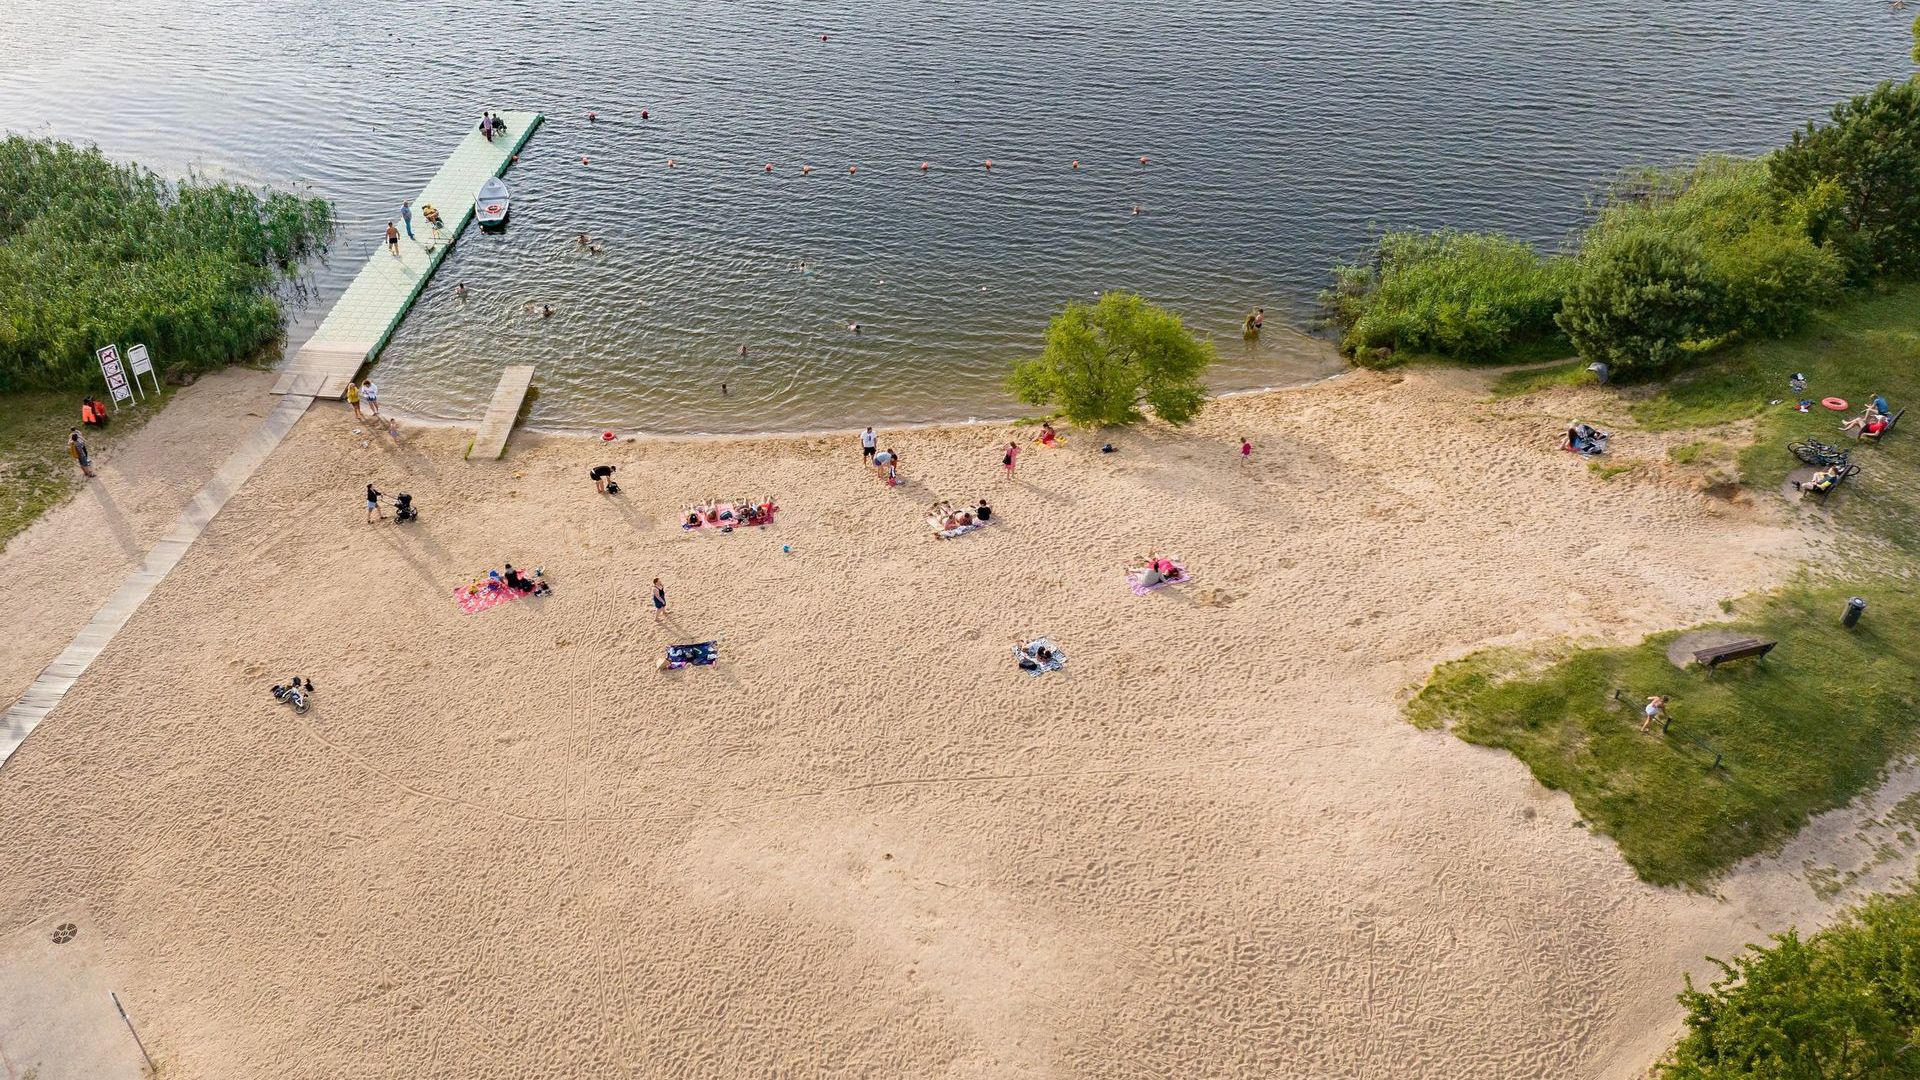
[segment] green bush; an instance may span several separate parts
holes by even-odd
[[[1838,299],[1846,270],[1838,253],[1814,244],[1805,227],[1806,203],[1780,204],[1766,162],[1709,156],[1685,170],[1642,172],[1617,185],[1583,243],[1574,282],[1561,307],[1559,323],[1584,359],[1605,361],[1627,376],[1658,374],[1683,360],[1736,339],[1780,336],[1801,327],[1812,313]]]
[[[1382,236],[1365,264],[1335,268],[1336,284],[1322,295],[1322,302],[1342,331],[1341,348],[1348,355],[1364,357],[1376,348],[1434,354],[1466,360],[1486,360],[1524,342],[1554,335],[1554,316],[1571,276],[1571,264],[1566,258],[1542,256],[1527,244],[1496,234],[1444,231],[1433,233],[1393,232]]]
[[[192,178],[171,185],[141,167],[111,163],[96,149],[14,136],[0,142],[0,391],[23,388],[79,388],[98,379],[92,350],[110,342],[145,341],[164,365],[209,368],[251,358],[278,340],[284,324],[279,295],[303,259],[322,253],[333,226],[329,203]]]
[[[1853,281],[1865,281],[1880,275],[1910,275],[1920,268],[1920,84],[1910,82],[1884,83],[1871,92],[1834,106],[1827,126],[1810,124],[1767,160],[1780,202],[1805,202],[1813,210],[1807,223],[1813,241],[1834,247],[1845,258]]]
[[[1686,1007],[1688,1032],[1655,1073],[1662,1080],[1810,1080],[1830,1077],[1858,1080],[1920,1077],[1920,899],[1911,892],[1895,896],[1877,897],[1836,924],[1803,941],[1794,930],[1774,936],[1770,945],[1754,946],[1730,962],[1714,960],[1723,974],[1703,992],[1688,978],[1680,1000]]]
[[[1049,324],[1043,356],[1016,364],[1008,382],[1014,394],[1026,403],[1057,408],[1066,419],[1077,424],[1116,425],[1141,420],[1143,404],[1168,423],[1183,424],[1197,415],[1205,401],[1204,374],[1215,358],[1213,345],[1190,334],[1176,316],[1130,292],[1106,292],[1092,305],[1073,302]]]

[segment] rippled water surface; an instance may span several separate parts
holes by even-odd
[[[1906,17],[1881,3],[1589,0],[1580,4],[1286,0],[1261,6],[1167,2],[767,4],[525,0],[492,4],[286,3],[0,0],[0,125],[86,141],[156,166],[309,188],[338,202],[344,232],[291,336],[297,344],[483,107],[544,110],[550,118],[511,173],[515,218],[504,236],[466,235],[380,361],[383,396],[432,415],[477,415],[504,363],[538,364],[536,424],[671,432],[800,429],[1014,414],[1000,383],[1009,360],[1034,352],[1047,319],[1067,299],[1128,287],[1168,304],[1220,342],[1222,388],[1297,381],[1328,370],[1327,355],[1279,326],[1305,320],[1330,263],[1357,251],[1375,226],[1500,228],[1548,244],[1564,239],[1596,184],[1626,165],[1679,161],[1706,150],[1759,152],[1840,97],[1908,71]],[[1255,305],[1272,317],[1263,343],[1242,342],[1238,322]],[[606,253],[580,252],[577,232],[589,231]]]

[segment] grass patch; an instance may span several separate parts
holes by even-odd
[[[1543,390],[1561,387],[1585,386],[1593,383],[1594,377],[1581,360],[1573,359],[1549,366],[1503,373],[1495,379],[1491,387],[1492,396],[1497,399],[1521,396]]]
[[[1705,465],[1731,463],[1737,456],[1737,450],[1730,444],[1715,440],[1701,440],[1668,448],[1668,458],[1677,465]]]
[[[1627,459],[1611,462],[1596,460],[1588,461],[1588,469],[1602,480],[1608,480],[1625,473],[1632,472],[1642,464],[1639,460]]]
[[[81,474],[66,449],[69,430],[79,424],[79,393],[23,392],[0,396],[0,550],[46,511],[62,503],[78,486]],[[148,396],[146,404],[115,414],[106,430],[88,430],[85,435],[98,467],[102,455],[157,413],[167,394],[158,399]]]
[[[1888,758],[1907,746],[1920,722],[1920,593],[1882,582],[1865,619],[1851,632],[1839,626],[1849,587],[1799,585],[1769,596],[1730,628],[1781,643],[1765,661],[1731,664],[1712,677],[1698,669],[1676,670],[1665,655],[1677,632],[1662,633],[1634,646],[1573,651],[1549,660],[1540,671],[1522,671],[1531,658],[1509,649],[1484,651],[1440,667],[1408,706],[1409,719],[1422,726],[1444,725],[1466,741],[1506,749],[1526,762],[1542,785],[1569,793],[1585,819],[1618,842],[1623,855],[1644,879],[1663,884],[1701,885],[1735,862],[1791,835],[1810,814],[1842,804],[1874,783]],[[1672,736],[1640,735],[1640,705],[1653,693],[1671,695]],[[1681,737],[1696,737],[1724,754],[1725,768],[1713,769],[1712,755]]]
[[[1842,805],[1874,784],[1891,758],[1913,745],[1920,726],[1920,584],[1911,570],[1920,545],[1920,425],[1903,422],[1883,443],[1859,445],[1854,458],[1863,471],[1823,505],[1840,531],[1819,571],[1828,577],[1722,605],[1737,617],[1725,628],[1780,642],[1764,663],[1741,662],[1712,677],[1671,666],[1664,651],[1679,631],[1663,633],[1634,646],[1530,653],[1490,649],[1440,667],[1408,704],[1407,719],[1423,727],[1446,726],[1463,739],[1512,751],[1548,787],[1566,791],[1593,827],[1615,838],[1628,862],[1649,882],[1700,886],[1739,860],[1778,844],[1815,813]],[[1744,346],[1632,403],[1635,420],[1653,429],[1711,426],[1754,417],[1755,444],[1741,449],[1708,437],[1674,447],[1668,455],[1682,465],[1736,462],[1742,481],[1766,494],[1799,464],[1784,447],[1805,435],[1839,443],[1840,415],[1821,408],[1803,415],[1784,403],[1791,373],[1808,375],[1807,397],[1839,396],[1860,404],[1878,390],[1897,408],[1920,399],[1920,286],[1909,286],[1823,314],[1799,337]],[[1639,707],[1651,693],[1672,695],[1673,733],[1698,738],[1724,754],[1725,768],[1687,739],[1639,735]],[[1838,624],[1847,597],[1857,593],[1870,601],[1866,619],[1852,632]],[[1550,379],[1555,372],[1514,373]]]

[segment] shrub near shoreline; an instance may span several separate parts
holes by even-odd
[[[0,390],[98,388],[93,350],[109,342],[146,342],[164,366],[208,369],[254,358],[278,342],[283,330],[282,294],[305,259],[323,254],[334,225],[329,202],[194,178],[171,184],[138,165],[112,163],[98,149],[13,135],[0,142]]]
[[[1920,272],[1920,84],[1891,81],[1835,107],[1824,125],[1810,124],[1774,153],[1753,160],[1710,155],[1685,168],[1633,172],[1611,187],[1573,257],[1544,256],[1519,241],[1487,232],[1386,233],[1361,265],[1334,268],[1335,283],[1321,298],[1347,356],[1375,365],[1412,352],[1461,361],[1511,360],[1519,345],[1554,339],[1556,328],[1585,362],[1604,362],[1627,377],[1651,377],[1676,371],[1733,342],[1780,337],[1803,325],[1811,314],[1838,301],[1845,285],[1867,285]]]

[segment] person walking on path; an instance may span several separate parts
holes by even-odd
[[[364,420],[361,402],[361,394],[358,385],[349,381],[346,390],[346,400],[352,409],[357,421]]]
[[[385,229],[385,236],[391,255],[399,257],[399,231],[391,220]]]
[[[84,478],[94,478],[96,474],[90,464],[90,451],[79,430],[75,428],[70,430],[69,452],[82,470]]]
[[[1016,442],[1009,442],[1003,454],[1002,465],[1004,470],[1004,474],[1007,479],[1014,479],[1017,461],[1020,449]]]
[[[378,519],[384,519],[384,514],[379,507],[379,500],[382,495],[370,482],[366,487],[366,504],[368,516],[367,521],[371,523]]]
[[[412,228],[412,213],[410,200],[404,200],[400,209],[401,217],[405,227],[406,235],[409,240],[414,240],[415,238]]]
[[[877,445],[877,437],[872,427],[868,426],[859,437],[862,449],[863,462],[871,459],[875,456]]]
[[[360,394],[370,415],[375,418],[380,418],[378,399],[378,390],[374,382],[369,378],[363,381]]]
[[[665,618],[666,613],[666,594],[664,586],[658,576],[652,579],[652,603],[655,609],[657,619]]]
[[[1665,710],[1669,699],[1665,696],[1656,695],[1648,698],[1647,703],[1643,711],[1644,717],[1640,732],[1644,734],[1649,733],[1650,726],[1657,720],[1665,720]]]

